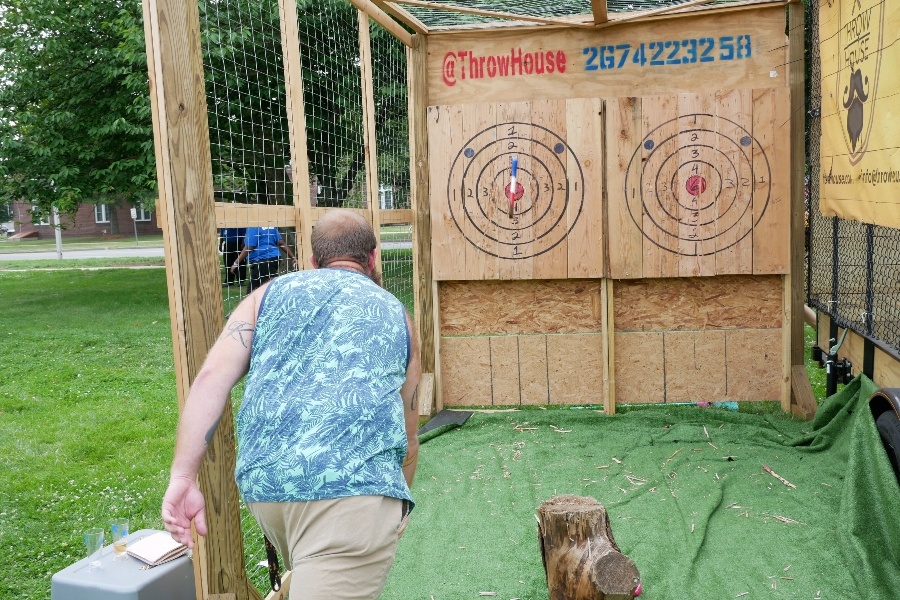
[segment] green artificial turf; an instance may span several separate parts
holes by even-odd
[[[534,517],[540,503],[562,493],[594,497],[606,506],[618,547],[635,561],[643,580],[644,599],[769,598],[888,598],[900,585],[900,492],[864,401],[874,388],[859,380],[832,401],[813,425],[778,415],[750,415],[717,408],[660,407],[609,417],[594,411],[557,409],[474,414],[465,425],[428,440],[421,446],[418,471],[413,489],[417,504],[390,576],[383,600],[477,598],[484,591],[505,599],[546,600],[548,596]],[[766,471],[764,465],[789,482],[791,487]]]

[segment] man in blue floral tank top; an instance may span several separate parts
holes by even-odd
[[[410,489],[416,466],[418,413],[416,389],[421,371],[413,324],[400,301],[378,285],[375,233],[364,217],[351,211],[333,210],[318,221],[311,238],[313,270],[288,273],[253,292],[235,309],[194,381],[180,418],[170,482],[162,504],[163,521],[173,537],[192,547],[191,521],[200,535],[207,535],[203,497],[196,483],[199,466],[235,384],[246,375],[243,399],[236,418],[237,440],[236,482],[244,502],[293,572],[289,594],[292,600],[374,599],[379,597],[394,559],[396,545],[413,505]]]

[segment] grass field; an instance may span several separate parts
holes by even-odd
[[[128,516],[134,529],[162,527],[158,506],[166,485],[177,419],[177,406],[166,279],[164,269],[43,270],[34,265],[23,271],[0,270],[0,293],[4,308],[0,313],[0,365],[0,537],[0,598],[49,599],[51,575],[83,556],[82,532],[91,525],[107,527],[111,517]],[[260,538],[251,519],[244,521],[252,581],[264,587],[265,571],[254,564],[263,558]],[[394,251],[390,262],[398,267],[384,278],[396,287],[410,290],[404,300],[411,300],[411,264],[405,251]],[[813,367],[810,372],[820,400],[824,383],[816,383],[822,371]],[[740,410],[774,410],[778,408],[746,405]],[[0,262],[0,266],[23,267],[18,263]]]

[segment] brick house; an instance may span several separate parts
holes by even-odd
[[[82,204],[73,219],[71,215],[61,215],[62,238],[93,237],[105,237],[134,236],[136,230],[138,235],[162,235],[162,230],[157,224],[156,214],[141,208],[136,208],[136,218],[132,220],[131,205],[116,206],[107,204]],[[33,205],[22,202],[13,202],[10,206],[10,218],[15,234],[23,234],[30,239],[53,239],[55,235],[51,215],[47,214],[32,218]]]

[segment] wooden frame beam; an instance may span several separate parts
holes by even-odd
[[[351,3],[359,10],[365,13],[408,47],[412,47],[412,35],[407,31],[389,15],[373,2],[370,0],[350,0]]]
[[[295,250],[301,268],[307,268],[311,254],[310,237],[312,229],[311,204],[307,155],[307,144],[298,22],[296,0],[279,0],[279,8],[285,77],[286,111],[288,120],[291,160],[293,207],[277,207],[293,212],[293,221],[297,230],[298,246]],[[285,222],[286,218],[280,215],[278,219],[253,224],[259,226]],[[230,221],[232,227],[239,221]]]
[[[144,0],[143,4],[159,194],[158,211],[162,222],[178,402],[181,408],[209,350],[222,331],[224,320],[214,207],[208,119],[197,1],[183,0]],[[206,498],[208,535],[199,539],[193,556],[197,598],[226,597],[236,600],[256,600],[262,598],[246,575],[237,486],[234,479],[235,454],[233,417],[230,410],[225,410],[199,470],[198,483]]]
[[[593,23],[583,23],[573,22],[568,20],[529,16],[497,11],[477,9],[436,3],[425,0],[392,0],[393,4],[407,5],[471,15],[503,19],[536,23],[540,24],[573,27],[594,27]]]
[[[385,0],[371,0],[379,7],[399,20],[403,22],[417,34],[428,34],[429,28],[418,19],[406,11]]]
[[[599,25],[608,22],[608,15],[607,0],[591,0],[591,4],[594,24]]]

